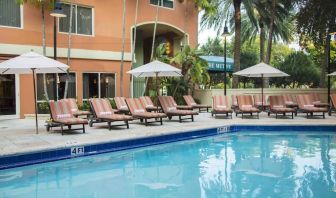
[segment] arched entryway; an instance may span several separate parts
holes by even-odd
[[[155,45],[154,49],[162,43],[167,43],[169,47],[167,56],[173,56],[180,51],[182,46],[189,43],[189,38],[188,34],[184,34],[182,30],[172,25],[158,22],[156,32],[155,41]],[[135,62],[133,68],[137,67],[150,62],[152,44],[154,27],[155,23],[153,22],[142,23],[137,25],[136,30],[136,37],[134,54]],[[132,96],[137,97],[142,95],[144,91],[145,79],[143,78],[132,78]],[[132,46],[134,45],[134,41],[135,29],[136,28],[132,27]]]

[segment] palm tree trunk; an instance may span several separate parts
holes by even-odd
[[[136,40],[137,32],[137,24],[138,12],[138,8],[139,0],[136,0],[136,4],[135,15],[134,23],[133,38],[132,55],[132,69],[134,65],[135,55]],[[130,96],[133,96],[133,94],[132,85],[130,85],[129,89],[129,93],[131,93],[132,95]],[[132,76],[131,74],[131,78],[133,78]],[[132,79],[131,82],[129,83],[132,83]]]
[[[327,36],[326,39],[325,47],[324,48],[324,52],[321,57],[322,61],[320,62],[322,63],[321,66],[321,70],[319,86],[321,88],[325,88],[326,86],[326,69],[328,65],[328,50],[330,47],[329,36]]]
[[[241,0],[235,0],[233,1],[234,7],[234,12],[235,30],[234,49],[234,72],[236,72],[240,70],[240,62],[241,44],[241,13],[240,9],[241,5]],[[233,88],[238,88],[239,81],[238,76],[233,76]]]
[[[265,51],[265,31],[263,22],[260,21],[259,23],[260,31],[260,62],[265,62],[265,53],[264,55]]]
[[[41,3],[42,25],[42,42],[43,52],[43,56],[46,56],[46,39],[45,22],[45,5],[43,0]],[[43,73],[43,86],[45,98],[49,101],[49,98],[47,90],[46,75],[47,74]]]
[[[154,27],[153,34],[152,45],[151,50],[151,54],[150,61],[152,61],[154,56],[155,41],[156,33],[158,19],[159,11],[159,3],[160,1],[158,0],[157,4],[156,13]],[[146,92],[148,92],[148,81],[149,81],[147,77],[146,79],[144,91],[142,95],[145,95]]]
[[[273,38],[272,40],[273,36],[274,28],[275,12],[275,8],[276,0],[272,0],[271,14],[271,18],[268,38],[268,42],[266,58],[266,63],[268,64],[270,63],[271,55],[272,44]]]
[[[270,64],[271,55],[272,45],[273,38],[274,26],[275,14],[275,10],[276,0],[272,0],[271,15],[271,19],[269,29],[268,43],[267,47],[266,62],[268,64]],[[269,87],[269,78],[264,78],[264,87]]]
[[[72,0],[70,0],[70,11],[69,22],[68,39],[68,43],[67,60],[67,65],[71,66],[70,65],[71,48],[71,43],[72,27],[72,17],[73,7]],[[67,98],[68,88],[69,80],[70,76],[69,69],[67,71],[67,76],[65,84],[64,95],[64,99]]]
[[[125,21],[126,15],[125,17],[126,13],[126,0],[123,0],[123,15],[122,19],[123,23],[122,30],[122,48],[121,59],[120,76],[120,96],[121,96],[125,95],[123,93],[123,80],[124,64],[125,42]]]

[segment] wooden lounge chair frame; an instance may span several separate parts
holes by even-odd
[[[167,116],[170,121],[174,115],[179,117],[179,121],[180,123],[184,120],[188,120],[190,119],[193,123],[194,119],[194,115],[198,115],[198,113],[190,110],[183,110],[179,109],[176,107],[176,103],[172,96],[159,96],[159,100],[163,111]],[[166,102],[170,103],[169,106],[170,104],[169,108],[176,108],[171,112],[169,112],[166,108],[164,102]],[[181,118],[185,116],[191,116],[188,118]]]
[[[184,95],[183,97],[187,105],[187,106],[191,106],[193,110],[196,109],[198,109],[200,113],[203,110],[207,112],[209,112],[209,108],[212,108],[210,107],[212,106],[208,105],[197,104],[194,99],[191,95]]]
[[[211,114],[211,116],[215,115],[216,116],[217,114],[226,115],[226,117],[230,117],[232,120],[232,111],[233,113],[232,109],[228,109],[230,108],[228,100],[228,97],[226,96],[222,96],[222,95],[220,96],[213,96],[213,106]],[[218,109],[218,106],[215,101],[217,101],[217,99],[220,99],[220,103],[224,103],[223,106],[225,103],[225,108],[227,109],[220,110],[222,109]],[[217,98],[218,97],[220,98]]]
[[[259,120],[259,115],[260,111],[259,109],[253,106],[253,100],[251,95],[241,95],[237,96],[237,98],[239,109],[240,114],[242,114],[242,119],[244,119],[244,114],[248,114],[252,116],[253,116],[253,113],[257,113],[257,117]],[[244,109],[243,105],[249,105],[250,110],[248,110]],[[243,99],[249,102],[249,104],[241,104],[243,103]]]
[[[74,116],[65,101],[51,101],[48,103],[50,114],[50,121],[47,121],[46,130],[49,131],[54,127],[60,127],[61,129],[61,133],[63,136],[64,132],[64,131],[77,130],[82,130],[84,134],[85,132],[85,125],[89,124],[88,123],[87,120],[86,120],[79,118],[74,117]],[[55,116],[53,113],[52,107],[51,103],[55,103],[58,104],[63,103],[63,105],[61,104],[65,110],[66,108],[70,117],[63,119],[75,119],[79,121],[78,123],[73,123],[69,124],[64,122],[59,121],[62,119],[55,119],[56,114]],[[73,125],[82,125],[82,128],[72,128]],[[68,128],[68,130],[63,129],[66,125]]]
[[[324,108],[314,107],[313,100],[311,96],[312,95],[304,94],[302,95],[297,95],[297,100],[299,107],[300,112],[306,114],[306,118],[312,118],[315,116],[322,116],[323,119],[325,119],[325,113],[328,113],[328,109],[326,108]],[[301,105],[308,105],[312,106],[310,108],[312,109],[305,108]],[[321,114],[315,114],[314,116],[314,113],[323,113]],[[304,103],[306,104],[303,104]]]
[[[278,114],[283,115],[283,117],[286,117],[286,113],[291,113],[291,118],[294,119],[294,115],[296,111],[294,108],[292,108],[286,107],[285,100],[284,102],[284,97],[281,95],[277,96],[269,96],[270,107],[268,112],[268,116],[270,116],[272,113],[275,114],[277,120],[278,118]],[[278,108],[275,108],[276,105],[281,105],[283,107],[276,109]],[[273,104],[274,101],[277,104],[275,105],[273,105]]]
[[[119,126],[126,126],[127,129],[129,129],[129,121],[133,119],[117,120],[106,118],[102,118],[97,115],[96,109],[95,109],[93,104],[92,103],[94,99],[90,99],[89,101],[90,105],[93,115],[90,120],[89,122],[89,126],[92,127],[93,125],[93,123],[100,123],[107,122],[108,126],[109,131],[110,129],[111,131],[112,127]],[[124,122],[124,124],[118,124],[114,125],[110,124],[113,122]],[[98,98],[101,100],[109,100],[107,99],[102,99]],[[116,112],[112,111],[112,115],[113,114]],[[123,115],[117,114],[114,115],[118,115],[122,116]],[[112,106],[109,107],[111,107],[112,110]],[[110,103],[108,104],[110,105]],[[124,116],[126,116],[125,114]]]
[[[163,113],[149,112],[146,109],[138,98],[127,98],[126,100],[126,104],[127,104],[131,114],[133,118],[136,118],[140,119],[141,122],[145,121],[145,126],[148,126],[149,123],[154,123],[159,122],[162,126],[163,124],[163,123],[162,119],[166,117],[167,117],[167,115]],[[143,111],[139,114],[138,114],[134,111],[138,110]],[[147,121],[150,119],[154,119],[154,121]],[[147,114],[149,116],[144,116]]]

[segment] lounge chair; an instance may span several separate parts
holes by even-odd
[[[163,113],[153,112],[148,112],[141,102],[140,99],[136,98],[128,98],[127,97],[126,102],[129,108],[131,114],[133,118],[137,118],[141,120],[141,123],[144,119],[146,127],[148,124],[149,123],[156,122],[160,122],[162,126],[162,118],[168,117],[167,116],[167,115]],[[148,119],[155,119],[155,121],[149,122],[148,123]]]
[[[286,113],[291,113],[291,116],[293,120],[294,118],[294,113],[297,111],[293,108],[287,107],[285,103],[284,97],[282,95],[278,95],[276,96],[269,96],[270,107],[268,115],[271,115],[269,114],[274,113],[276,115],[276,119],[278,118],[278,114],[285,116],[286,116]]]
[[[287,107],[292,107],[290,108],[297,107],[298,107],[297,101],[295,96],[290,94],[283,94],[282,96]]]
[[[110,131],[112,127],[111,123],[114,122],[118,121],[122,121],[126,124],[117,125],[113,125],[116,126],[122,126],[126,125],[127,128],[129,128],[129,123],[127,123],[133,119],[131,116],[127,115],[120,114],[116,114],[114,110],[113,110],[109,100],[108,99],[98,98],[93,98],[89,100],[93,114],[93,116],[90,121],[89,125],[92,127],[94,122],[95,123],[102,122],[107,122],[108,124],[109,129]]]
[[[213,96],[213,106],[211,114],[212,116],[214,115],[216,116],[218,114],[226,114],[227,118],[228,117],[230,116],[232,120],[232,110],[229,105],[228,96],[219,95],[217,96]]]
[[[159,96],[159,100],[164,113],[167,115],[169,119],[172,119],[173,116],[178,116],[179,118],[179,122],[182,122],[182,120],[189,119],[191,119],[193,122],[194,120],[194,115],[198,115],[198,112],[193,111],[189,110],[185,110],[177,109],[177,106],[175,101],[172,96]],[[190,116],[190,118],[186,118],[182,119],[183,116]]]
[[[199,109],[199,111],[200,113],[202,109],[205,109],[207,113],[210,107],[211,109],[211,107],[212,106],[208,105],[197,104],[191,95],[184,95],[183,97],[187,105],[187,106],[191,106],[193,110],[195,109]]]
[[[125,100],[125,97],[115,97],[114,100],[119,114],[120,113],[129,114],[129,110]]]
[[[68,126],[68,127],[70,131],[72,125],[82,125],[82,128],[74,129],[71,130],[78,130],[78,129],[83,130],[83,133],[85,133],[85,127],[88,123],[87,119],[77,118],[73,115],[71,110],[65,101],[50,101],[49,104],[51,117],[52,121],[51,120],[51,125],[47,125],[47,131],[49,131],[50,127],[59,126],[61,127],[61,132],[63,136],[64,129],[63,126]]]
[[[269,104],[267,102],[266,97],[267,96],[263,95],[263,98],[261,94],[255,94],[257,95],[253,95],[254,106],[261,110],[265,110],[269,108]]]
[[[312,94],[308,94],[311,99],[312,100],[314,105],[317,107],[329,107],[329,104],[321,101],[320,94],[316,93],[310,93]]]
[[[242,114],[242,118],[244,118],[244,114],[250,114],[252,117],[254,112],[255,113],[257,114],[257,118],[259,119],[259,115],[260,111],[259,109],[253,106],[253,102],[252,97],[251,95],[240,95],[236,97],[238,98],[237,99],[239,108],[239,112]]]
[[[89,111],[85,111],[79,110],[78,106],[77,105],[76,100],[73,98],[68,98],[66,99],[62,99],[62,101],[65,101],[71,110],[73,115],[76,117],[82,116],[86,116],[88,119],[91,114],[91,112]]]
[[[315,116],[322,116],[324,119],[325,117],[325,113],[328,112],[328,108],[324,107],[319,107],[315,106],[314,102],[311,96],[306,94],[304,95],[298,95],[296,96],[300,112],[306,113],[307,117],[307,118],[312,117],[314,116],[314,113],[318,113],[322,113],[322,115],[317,115],[315,114]]]
[[[156,107],[149,96],[141,96],[143,97],[139,97],[140,101],[144,107],[145,107],[147,111],[151,112],[152,111],[161,111],[161,107],[157,106]]]

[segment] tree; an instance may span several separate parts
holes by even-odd
[[[70,0],[70,4],[69,21],[68,40],[68,44],[67,57],[67,65],[70,66],[71,50],[71,40],[72,30],[72,26],[73,4],[72,0]],[[65,84],[64,95],[64,99],[67,98],[68,88],[69,81],[70,77],[70,73],[68,68],[67,72],[67,76]]]
[[[124,65],[124,61],[125,45],[125,29],[126,23],[125,25],[126,13],[126,0],[123,0],[123,7],[122,24],[122,47],[121,58],[120,75],[120,96],[123,96],[123,83],[124,85],[123,79]]]
[[[304,86],[307,87],[315,87],[318,85],[319,77],[319,71],[315,64],[313,62],[310,57],[302,52],[293,52],[285,58],[284,62],[279,65],[278,68],[291,76],[284,78],[274,78],[271,80],[272,84],[278,86],[296,88]]]
[[[296,16],[297,20],[297,30],[300,36],[301,44],[305,44],[305,42],[311,40],[316,47],[324,47],[323,52],[321,56],[321,63],[320,83],[320,87],[326,87],[326,70],[328,63],[328,55],[327,50],[329,47],[329,39],[327,35],[332,32],[336,32],[336,16],[333,10],[336,10],[336,4],[334,0],[324,0],[323,3],[319,0],[298,0],[298,5],[299,11]]]
[[[214,0],[210,2],[212,6],[217,10],[209,12],[205,11],[204,15],[202,16],[201,23],[202,27],[214,27],[218,33],[223,30],[224,21],[228,19],[222,16],[228,16],[227,12],[231,17],[233,14],[234,23],[234,33],[235,31],[234,40],[234,72],[240,71],[240,63],[241,41],[241,5],[243,4],[245,11],[248,16],[252,15],[252,0],[234,0],[228,1],[218,0]],[[234,75],[233,84],[233,88],[238,88],[238,77]],[[232,4],[234,9],[233,13],[230,9]]]
[[[42,27],[42,40],[43,56],[46,56],[46,40],[45,21],[45,10],[48,6],[49,8],[54,6],[54,1],[56,0],[18,0],[16,1],[20,4],[29,3],[36,7],[41,9]],[[47,75],[43,74],[43,84],[44,94],[47,100],[49,100],[49,98],[47,90],[46,76]]]
[[[218,37],[214,38],[215,39],[208,38],[207,43],[206,43],[200,47],[200,52],[204,55],[222,56],[223,56],[224,52],[224,47],[221,41]]]

